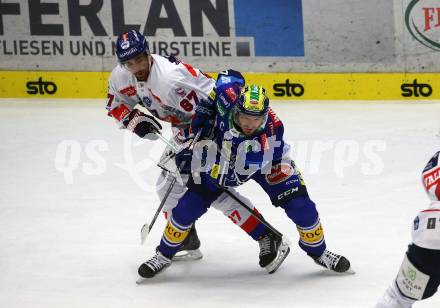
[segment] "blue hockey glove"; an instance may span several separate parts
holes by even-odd
[[[213,129],[214,115],[214,108],[212,100],[200,100],[195,109],[195,114],[192,120],[191,126],[193,134],[196,135],[201,129],[201,134],[200,138],[207,137],[211,135]]]
[[[185,148],[176,154],[175,159],[176,164],[178,168],[181,168],[179,173],[187,174],[191,172],[191,162],[193,154],[193,151],[188,148]],[[183,162],[183,167],[182,165]]]
[[[245,84],[245,80],[241,73],[237,71],[229,69],[230,70],[223,71],[219,73],[216,83],[216,99],[215,101],[219,100],[223,103],[224,107],[229,108],[231,104],[235,103],[240,94],[241,89]]]

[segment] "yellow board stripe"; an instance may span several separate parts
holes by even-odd
[[[246,82],[261,85],[266,89],[270,99],[308,100],[403,100],[440,99],[440,74],[432,73],[245,73]],[[44,71],[0,71],[0,98],[107,98],[107,81],[110,72],[66,72]]]

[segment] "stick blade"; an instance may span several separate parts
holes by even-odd
[[[150,229],[150,225],[147,223],[142,226],[140,234],[141,238],[141,245],[143,245],[145,241],[148,236]]]

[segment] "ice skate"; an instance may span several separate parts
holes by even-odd
[[[176,254],[172,259],[172,261],[189,261],[201,259],[203,255],[199,248],[200,246],[200,241],[198,237],[197,232],[194,225],[193,225],[186,239],[184,240],[182,245]],[[157,246],[155,251],[158,251],[159,246]]]
[[[319,257],[310,256],[314,259],[315,263],[323,267],[338,273],[343,273],[352,274],[356,273],[351,268],[350,261],[346,258],[345,257],[332,252],[326,249],[323,254]]]
[[[288,244],[283,241],[282,238],[270,232],[261,237],[258,242],[260,247],[259,261],[259,265],[267,270],[271,274],[275,272],[283,262],[285,258],[286,258],[290,251]]]
[[[138,270],[138,275],[139,273],[140,277],[137,281],[138,284],[142,282],[147,278],[151,278],[153,277],[164,270],[169,266],[171,265],[172,261],[168,258],[163,255],[160,251],[156,251],[156,253],[152,258],[148,260],[140,266]]]

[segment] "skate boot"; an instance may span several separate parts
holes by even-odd
[[[168,258],[163,255],[160,251],[156,251],[156,253],[152,258],[148,260],[139,267],[138,272],[138,274],[142,277],[136,282],[139,283],[145,280],[143,279],[145,278],[151,278],[153,277],[171,265],[172,260]]]
[[[289,253],[290,251],[288,244],[283,241],[282,237],[278,236],[270,231],[262,236],[258,241],[260,247],[259,260],[259,265],[267,270],[271,274],[277,270]]]
[[[351,268],[349,260],[343,256],[337,254],[330,251],[326,249],[323,254],[319,257],[317,257],[310,255],[314,260],[316,264],[333,271],[339,273],[348,273],[353,274],[355,273]]]
[[[172,259],[172,261],[188,261],[201,259],[203,256],[202,252],[199,249],[200,245],[200,241],[198,237],[196,229],[194,224],[191,228],[188,235],[183,242],[181,247],[179,249],[176,254]],[[156,246],[156,253],[160,247]]]

